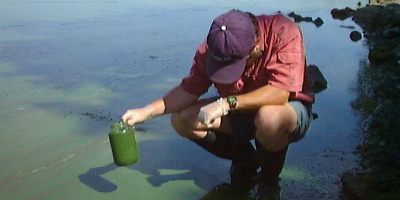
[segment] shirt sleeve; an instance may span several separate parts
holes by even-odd
[[[180,84],[181,87],[187,92],[191,94],[199,96],[207,92],[209,88],[212,84],[212,82],[208,77],[206,73],[206,69],[207,51],[206,42],[203,42],[198,48],[193,59],[192,66],[189,75],[184,78],[183,79]]]
[[[305,68],[305,59],[302,34],[299,27],[292,21],[282,15],[278,15],[272,22],[272,35],[274,42],[273,50],[270,61],[266,67],[267,68],[266,72],[268,77],[268,84],[269,84],[287,91],[294,92],[302,91],[303,87]]]

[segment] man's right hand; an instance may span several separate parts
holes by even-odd
[[[147,106],[142,108],[136,109],[127,110],[125,114],[120,118],[125,122],[132,126],[136,124],[144,123],[145,122],[150,118],[152,114],[153,108],[152,106]]]

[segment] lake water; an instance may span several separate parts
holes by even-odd
[[[357,157],[352,153],[359,140],[357,133],[358,123],[360,118],[350,105],[356,94],[352,90],[360,64],[367,58],[367,49],[363,41],[352,42],[349,37],[350,32],[359,28],[352,20],[334,21],[330,15],[330,9],[348,7],[357,8],[357,0],[336,0],[314,1],[310,0],[258,1],[227,1],[215,0],[191,1],[187,0],[145,1],[141,2],[112,0],[96,1],[61,0],[1,0],[0,5],[0,199],[9,200],[44,199],[97,199],[196,200],[201,199],[216,186],[229,180],[229,162],[216,158],[189,142],[177,136],[169,124],[168,116],[153,119],[147,123],[138,126],[137,135],[141,156],[138,163],[129,167],[116,167],[113,163],[107,135],[110,127],[127,109],[143,106],[148,102],[160,97],[179,82],[188,72],[195,49],[204,39],[211,22],[216,16],[234,8],[259,14],[272,14],[280,11],[285,14],[292,12],[314,18],[321,17],[325,23],[319,29],[313,23],[300,23],[304,33],[308,62],[319,67],[328,80],[329,88],[318,95],[314,110],[319,116],[308,136],[290,147],[282,179],[282,199],[340,199],[340,174],[357,166]]]

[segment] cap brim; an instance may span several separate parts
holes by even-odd
[[[238,60],[232,61],[221,61],[215,60],[212,56],[208,55],[206,68],[208,77],[215,83],[226,84],[230,84],[235,82],[239,80],[243,73],[245,68],[247,59],[246,57]]]

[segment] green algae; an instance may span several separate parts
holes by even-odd
[[[122,122],[117,122],[112,125],[109,134],[110,143],[112,150],[113,155],[114,163],[119,166],[124,166],[136,163],[139,159],[140,156],[136,141],[136,137],[133,128],[125,123],[121,121]]]

